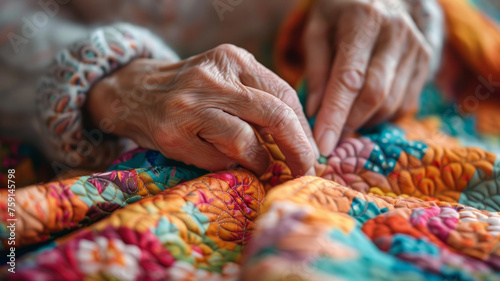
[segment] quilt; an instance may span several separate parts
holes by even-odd
[[[440,76],[423,91],[420,113],[358,132],[341,140],[332,154],[317,169],[319,176],[292,177],[283,155],[270,136],[261,136],[261,142],[268,152],[271,163],[266,173],[259,177],[242,168],[212,173],[165,158],[159,152],[137,148],[122,155],[105,171],[17,188],[14,195],[7,189],[0,190],[0,236],[2,257],[6,257],[0,279],[19,280],[342,280],[500,280],[500,142],[500,33],[495,12],[481,13],[478,7],[492,4],[487,1],[440,0],[447,20],[447,42]],[[292,41],[297,39],[302,14],[299,9],[280,34],[280,53],[300,58],[300,51]],[[286,72],[303,100],[306,93],[300,70],[300,60],[295,60],[292,65],[277,54],[277,65]],[[18,165],[36,166],[28,148],[16,146],[20,153],[2,158]],[[15,230],[9,210],[9,197],[15,197]],[[13,253],[16,273],[9,271]],[[8,170],[1,179],[8,179]]]

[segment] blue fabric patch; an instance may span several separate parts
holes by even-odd
[[[440,251],[437,246],[425,240],[421,239],[416,239],[412,236],[401,234],[394,234],[392,244],[390,248],[389,253],[393,255],[408,254],[412,254],[421,256],[423,255],[438,256]]]
[[[402,152],[409,154],[421,160],[429,147],[421,141],[407,140],[403,131],[399,128],[390,124],[383,124],[368,130],[361,130],[360,132],[363,136],[372,140],[375,144],[374,148],[366,162],[364,169],[369,170],[386,175],[386,176],[392,172]]]
[[[437,275],[424,271],[410,263],[399,259],[387,253],[380,251],[364,234],[359,227],[355,227],[351,232],[347,234],[335,228],[329,234],[329,239],[337,243],[352,249],[356,249],[356,254],[354,258],[345,258],[333,259],[321,256],[312,262],[312,266],[328,276],[332,276],[347,280],[442,280]]]
[[[192,165],[188,165],[184,163],[175,160],[169,159],[164,156],[158,151],[150,150],[146,150],[148,151],[141,152],[133,156],[130,160],[115,164],[108,168],[107,171],[116,171],[123,170],[144,168],[159,167],[174,167],[187,170],[193,173],[198,177],[209,173],[210,172],[196,167]]]
[[[351,207],[348,213],[351,217],[355,218],[361,225],[370,219],[375,217],[380,214],[384,213],[388,211],[387,206],[381,209],[373,202],[368,202],[362,199],[355,197],[353,199]]]

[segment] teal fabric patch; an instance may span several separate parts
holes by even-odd
[[[407,140],[403,131],[399,128],[393,125],[387,124],[382,124],[372,129],[359,131],[363,136],[373,141],[375,145],[363,169],[369,170],[386,175],[390,174],[393,170],[400,156],[403,151],[421,160],[428,148],[428,146],[424,143],[419,141]]]
[[[479,209],[497,212],[500,211],[500,159],[497,157],[493,166],[492,176],[488,177],[485,172],[480,169],[477,169],[474,175],[468,183],[467,188],[460,194],[459,203]]]
[[[198,177],[206,174],[210,172],[191,165],[188,165],[181,162],[169,159],[164,156],[158,151],[151,150],[137,149],[129,152],[124,155],[126,160],[119,163],[116,163],[110,166],[106,171],[113,171],[133,169],[156,167],[156,166],[167,167],[175,167],[183,169],[188,170],[197,175]]]
[[[322,156],[320,156],[320,158],[318,160],[319,163],[322,164],[327,164],[328,160],[326,157]]]
[[[445,100],[444,96],[440,93],[438,88],[433,84],[427,84],[421,93],[419,111],[417,115],[417,118],[427,117],[433,115],[437,115],[441,114],[451,105],[453,101],[449,100]]]
[[[392,244],[390,248],[389,253],[393,255],[408,254],[418,255],[421,256],[426,255],[436,257],[438,256],[440,251],[437,246],[422,239],[416,239],[412,236],[401,234],[394,234]]]
[[[361,225],[370,219],[375,217],[380,214],[384,213],[388,211],[387,206],[381,209],[373,202],[368,202],[362,199],[355,197],[352,202],[351,208],[348,213],[351,217],[355,218]]]
[[[399,259],[393,256],[379,250],[364,234],[359,227],[355,227],[351,232],[347,234],[337,229],[329,233],[329,239],[335,243],[340,244],[355,251],[355,255],[351,258],[347,257],[335,259],[321,256],[312,262],[311,266],[322,272],[327,276],[331,276],[340,278],[344,280],[443,280],[431,273],[422,270],[410,263]]]

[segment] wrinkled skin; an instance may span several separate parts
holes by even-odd
[[[286,157],[287,163],[295,175],[314,174],[314,166],[318,152],[295,91],[286,83],[276,75],[257,62],[251,54],[244,50],[231,45],[222,45],[204,53],[176,63],[147,59],[137,59],[97,83],[90,93],[87,106],[91,114],[91,118],[97,127],[104,121],[112,124],[111,133],[132,139],[141,147],[158,150],[167,157],[213,171],[227,169],[238,164],[259,174],[265,172],[269,159],[268,154],[260,144],[255,134],[254,129],[261,134],[271,134]]]
[[[426,33],[429,29],[440,30],[442,18],[438,8],[421,16],[425,22],[418,26],[409,11],[419,13],[429,7],[438,7],[434,0],[409,1],[397,0],[317,0],[314,4],[307,24],[305,36],[306,64],[306,72],[309,88],[306,110],[308,116],[317,116],[314,133],[321,155],[329,156],[341,136],[353,132],[363,126],[370,126],[416,110],[419,95],[429,75],[431,58],[440,51],[440,32],[437,36]],[[416,8],[414,2],[419,2],[420,7]]]

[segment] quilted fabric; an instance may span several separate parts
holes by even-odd
[[[234,280],[239,278],[251,280],[324,280],[362,280],[366,278],[381,280],[498,280],[500,267],[499,249],[500,219],[497,182],[500,169],[496,155],[481,149],[410,139],[411,135],[395,124],[384,125],[356,137],[344,139],[322,168],[324,178],[304,177],[293,179],[281,153],[269,136],[262,139],[273,160],[268,172],[259,179],[242,169],[211,174],[192,179],[206,172],[167,159],[157,152],[138,149],[125,154],[113,164],[110,171],[53,183],[23,188],[17,192],[22,208],[18,208],[19,226],[16,230],[19,246],[55,238],[63,231],[69,231],[93,223],[89,226],[55,240],[49,245],[22,258],[13,280],[109,280]],[[5,221],[2,234],[4,246],[8,235]],[[6,205],[1,205],[0,214],[6,220]],[[132,168],[135,164],[145,168]]]
[[[495,271],[499,269],[498,232],[499,213],[484,212],[458,204],[448,205],[411,198],[395,198],[371,194],[366,195],[333,182],[313,177],[304,177],[275,188],[266,197],[263,208],[264,213],[259,222],[259,226],[247,251],[247,258],[242,275],[245,280],[498,280],[500,275]]]
[[[500,134],[499,117],[500,99],[493,95],[482,101],[475,90],[482,80],[474,74],[484,57],[474,53],[461,66],[462,76],[445,75],[424,90],[422,97],[422,109],[416,118],[406,117],[344,138],[324,163],[316,166],[318,177],[293,178],[283,155],[270,136],[262,136],[261,143],[269,152],[271,163],[266,173],[259,177],[243,169],[211,173],[166,158],[156,151],[137,149],[124,154],[105,171],[85,176],[24,187],[16,190],[16,274],[1,269],[0,279],[19,280],[500,280]],[[468,23],[466,17],[455,18],[457,9],[448,18],[455,48],[464,52],[469,48],[490,49],[484,35],[464,37],[452,27],[455,19],[458,27]],[[0,190],[0,237],[3,251],[9,246],[7,191]],[[477,98],[477,111],[465,112],[461,106],[468,101],[467,94]],[[476,14],[473,18],[477,28],[489,23]],[[289,77],[301,77],[296,66],[289,69]],[[496,85],[482,83],[483,89],[500,90]],[[301,16],[295,13],[292,22],[299,25]],[[445,56],[456,54],[449,45]],[[298,88],[301,99],[305,94],[303,86]],[[452,1],[442,0],[443,5],[451,5]],[[444,63],[445,70],[455,65]],[[465,10],[463,3],[454,7]],[[463,13],[478,13],[471,9]]]
[[[96,221],[127,205],[143,198],[151,196],[185,181],[195,178],[203,174],[202,170],[185,168],[173,166],[157,166],[166,160],[161,154],[155,151],[146,151],[139,149],[122,156],[120,160],[129,160],[120,163],[120,167],[111,166],[115,168],[122,168],[134,163],[143,168],[109,171],[72,179],[27,187],[16,191],[17,202],[16,215],[16,245],[21,246],[47,240],[54,234],[75,229]],[[9,231],[7,227],[9,190],[0,190],[0,214],[4,222],[0,227],[0,237],[9,238]],[[9,248],[7,239],[2,239],[3,247]]]
[[[265,192],[262,184],[250,173],[244,170],[233,171],[207,175],[163,191],[154,196],[140,201],[114,213],[106,219],[78,232],[74,235],[59,240],[54,248],[40,252],[25,260],[23,268],[13,276],[13,280],[80,280],[87,278],[94,280],[105,280],[115,278],[122,280],[197,280],[204,278],[208,280],[216,275],[218,280],[230,280],[235,278],[240,271],[237,262],[241,259],[242,249],[247,243],[255,229],[255,222],[262,206]]]

